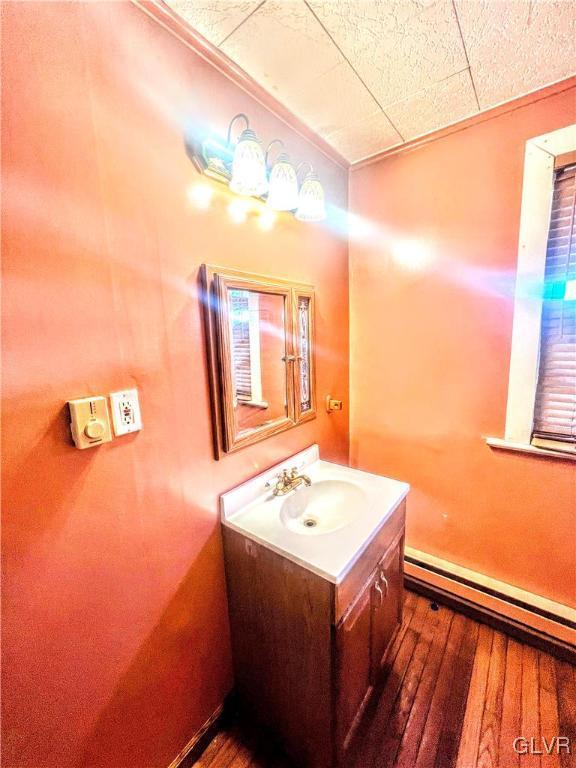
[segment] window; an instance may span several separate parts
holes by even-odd
[[[526,141],[513,324],[505,430],[504,438],[486,437],[487,442],[491,447],[522,451],[567,460],[576,460],[575,412],[576,406],[576,338],[575,333],[576,291],[576,237],[574,225],[574,167],[576,163],[576,124]]]
[[[231,340],[233,363],[233,377],[235,394],[238,399],[250,400],[252,396],[252,387],[250,341],[249,306],[248,291],[233,291],[230,295],[230,308]]]
[[[260,324],[265,319],[259,305],[259,297],[257,293],[244,290],[232,290],[229,295],[230,303],[231,348],[233,367],[234,397],[236,405],[240,400],[246,404],[262,408],[267,407],[267,403],[263,401],[262,392],[260,335]]]
[[[576,197],[576,164],[556,170],[547,246],[542,310],[539,375],[536,395],[532,444],[546,448],[575,449],[576,445]]]

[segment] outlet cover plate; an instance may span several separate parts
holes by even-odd
[[[137,388],[110,393],[110,400],[114,430],[114,435],[119,436],[142,430],[142,422]]]

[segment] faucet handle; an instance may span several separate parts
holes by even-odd
[[[274,475],[272,479],[268,480],[265,484],[265,488],[270,488],[275,487],[279,479],[281,478],[282,474],[283,473],[279,472]]]
[[[281,471],[275,474],[273,479],[269,480],[265,483],[265,488],[277,487],[279,483],[281,483],[289,478],[289,472],[286,468]]]

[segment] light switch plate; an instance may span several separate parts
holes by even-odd
[[[110,400],[114,430],[116,436],[127,434],[141,430],[142,426],[141,415],[137,389],[131,389],[110,393]]]
[[[102,396],[89,397],[68,401],[70,412],[72,437],[77,448],[82,449],[93,447],[112,440],[108,410],[106,398]]]

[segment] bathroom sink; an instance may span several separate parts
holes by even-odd
[[[325,480],[297,490],[283,502],[280,511],[280,517],[284,526],[296,533],[307,535],[319,535],[334,532],[350,524],[365,511],[367,500],[366,493],[357,485],[348,481],[336,480]]]
[[[402,502],[410,487],[405,483],[320,459],[318,446],[314,445],[268,469],[219,497],[223,526],[271,550],[334,583],[340,583],[372,539]],[[290,478],[295,470],[297,476],[306,476],[311,482],[310,486],[302,484],[284,496],[271,492],[286,471]]]

